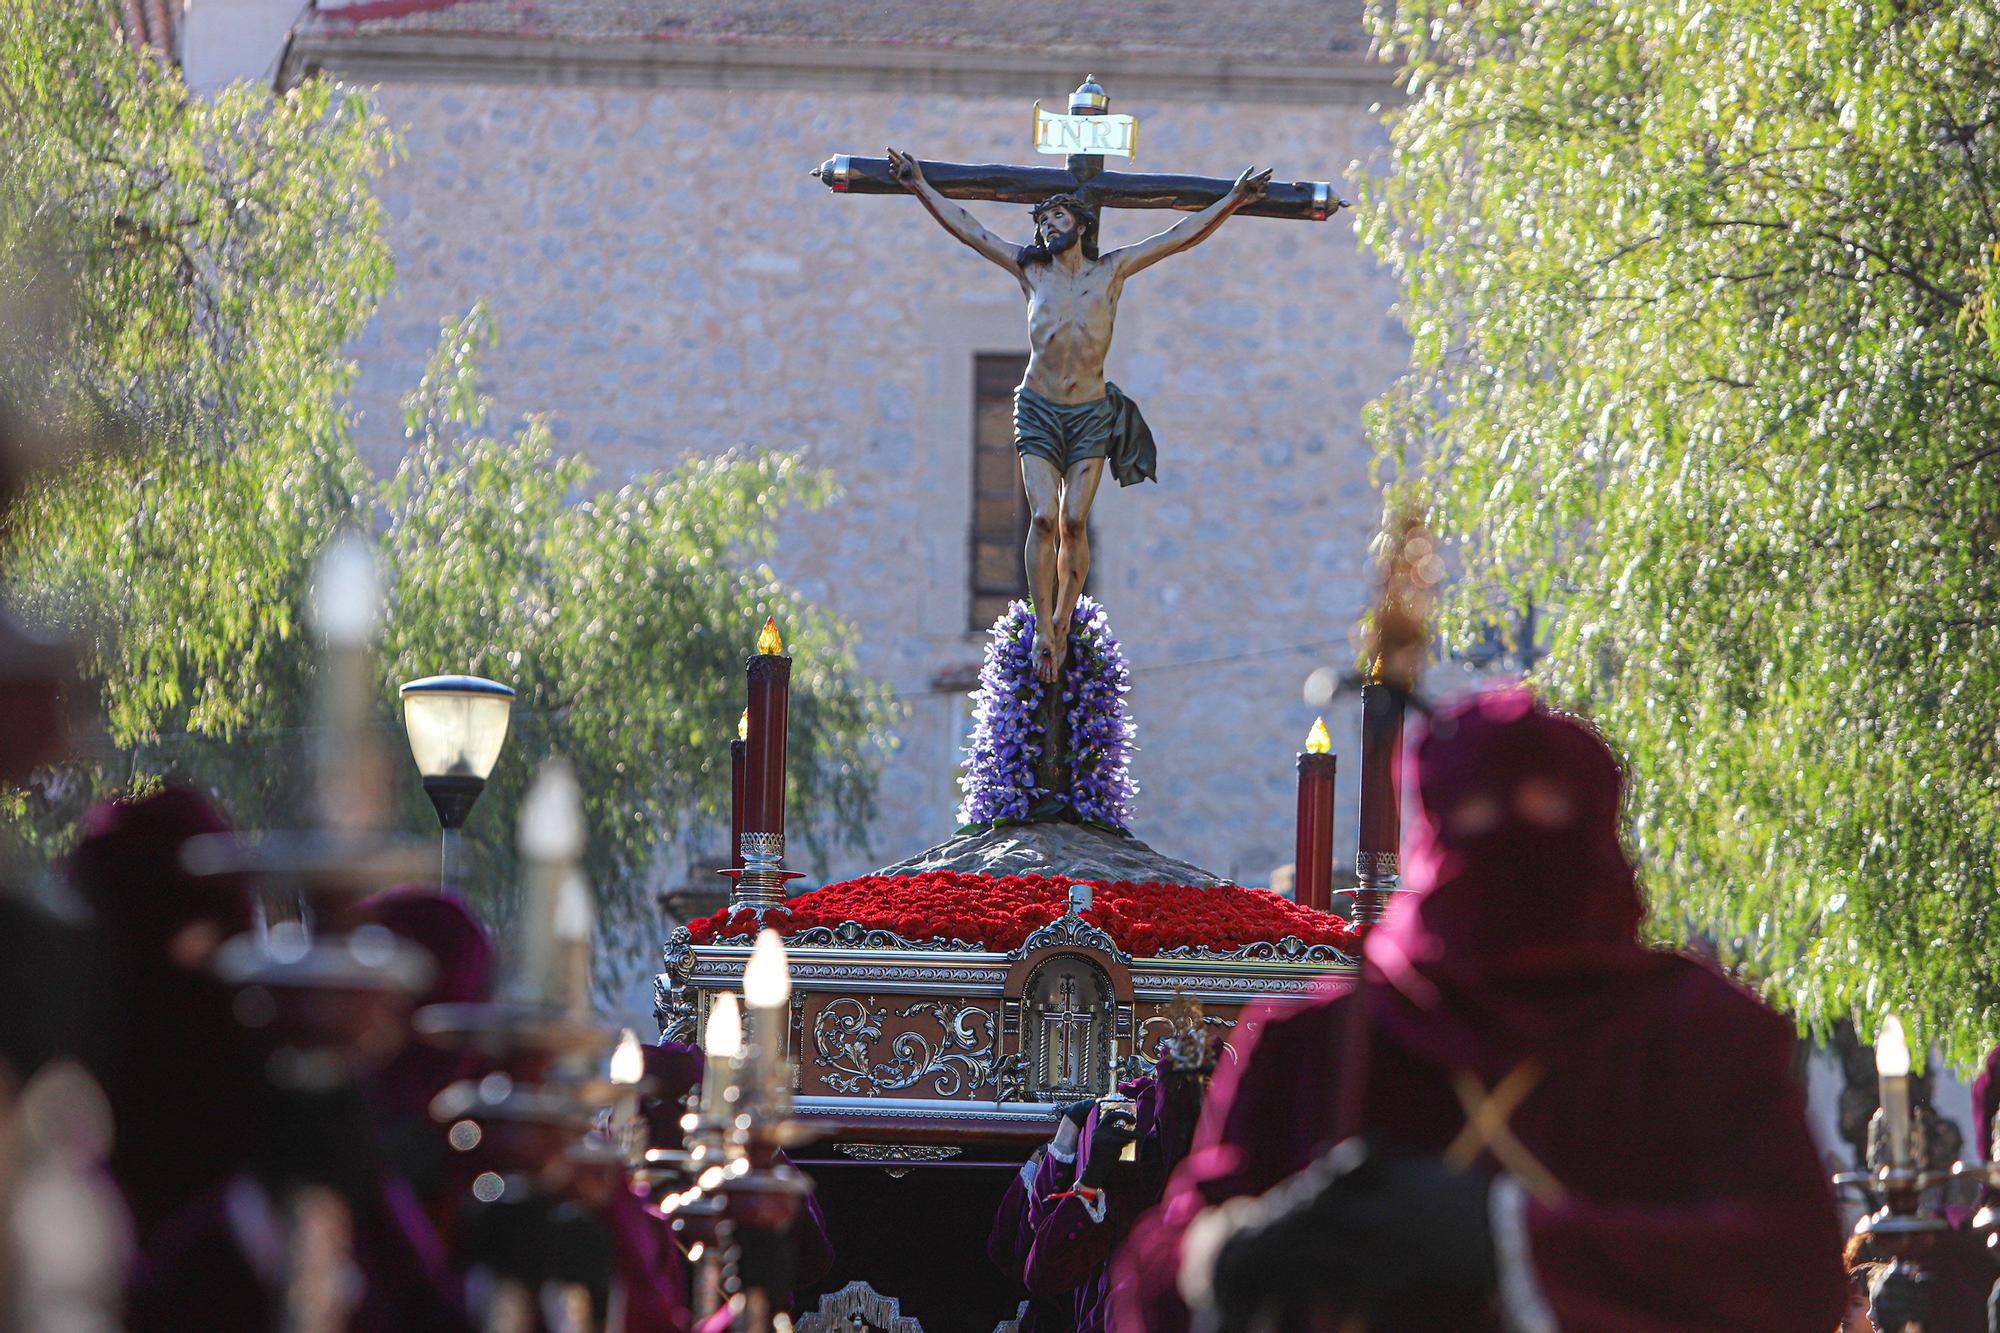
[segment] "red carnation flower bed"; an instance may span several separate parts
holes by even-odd
[[[790,900],[789,932],[850,922],[917,940],[958,939],[1000,953],[1020,946],[1032,932],[1060,917],[1068,905],[1070,880],[1037,876],[989,876],[951,872],[933,872],[915,876],[865,876],[824,886]],[[1142,957],[1185,946],[1203,946],[1220,951],[1295,936],[1306,944],[1329,944],[1350,952],[1358,949],[1359,935],[1338,917],[1308,909],[1268,891],[1234,887],[1208,888],[1152,882],[1092,882],[1093,906],[1082,918],[1107,932],[1127,953]],[[724,910],[689,924],[695,944],[751,933],[755,919],[747,909]]]

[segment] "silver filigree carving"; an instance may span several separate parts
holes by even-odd
[[[1028,1064],[1025,1054],[1018,1052],[1002,1056],[995,1062],[994,1075],[997,1101],[1003,1103],[1013,1101],[1025,1101],[1028,1093]]]
[[[1024,943],[1008,954],[1009,959],[1021,959],[1039,950],[1057,947],[1077,947],[1100,951],[1120,962],[1129,964],[1132,960],[1109,934],[1085,921],[1072,911],[1029,934]]]
[[[1396,879],[1399,874],[1399,857],[1397,852],[1370,852],[1358,851],[1355,860],[1356,876],[1364,881],[1372,879]]]
[[[1322,983],[1320,977],[1262,976],[1243,977],[1202,975],[1192,976],[1182,973],[1173,975],[1157,974],[1133,974],[1132,981],[1135,990],[1192,990],[1197,994],[1222,993],[1249,995],[1304,994],[1316,991]]]
[[[1205,945],[1184,946],[1160,952],[1156,957],[1167,959],[1181,959],[1222,962],[1245,961],[1279,961],[1309,964],[1356,965],[1358,957],[1328,943],[1308,945],[1297,936],[1288,935],[1275,942],[1263,941],[1251,943],[1229,951],[1217,951]]]
[[[925,1333],[916,1318],[902,1315],[899,1300],[879,1294],[867,1282],[858,1280],[822,1298],[817,1308],[803,1315],[796,1324],[797,1333],[854,1333],[858,1330],[872,1330],[876,1333]]]
[[[694,1039],[697,1015],[694,1000],[688,988],[696,962],[690,933],[685,926],[672,931],[663,949],[663,971],[655,979],[655,1012],[662,1038],[671,1041],[690,1042]]]
[[[904,1144],[834,1143],[834,1150],[856,1160],[875,1162],[932,1162],[948,1160],[961,1155],[964,1149],[955,1146]]]
[[[833,1150],[858,1161],[883,1164],[887,1174],[893,1178],[900,1178],[910,1173],[910,1165],[889,1165],[946,1161],[961,1155],[964,1149],[953,1146],[911,1144],[834,1143]]]
[[[918,951],[984,952],[984,944],[952,938],[936,937],[920,940],[910,939],[886,930],[866,928],[850,920],[836,927],[812,927],[793,933],[786,941],[789,948],[824,947],[855,949],[896,949]]]
[[[809,927],[786,934],[784,941],[788,949],[813,948],[896,950],[919,952],[987,952],[983,944],[954,938],[934,937],[915,939],[904,937],[887,930],[868,928],[851,920],[832,927]],[[755,931],[716,937],[710,944],[748,946],[754,943]]]
[[[920,1001],[902,1007],[896,1016],[906,1019],[928,1014],[942,1031],[936,1042],[917,1029],[900,1030],[889,1041],[890,1060],[878,1063],[873,1058],[874,1047],[882,1038],[888,1010],[869,1007],[856,997],[844,996],[829,1001],[813,1022],[815,1064],[826,1071],[819,1080],[834,1092],[872,1097],[908,1089],[928,1081],[928,1094],[948,1098],[992,1082],[995,1076],[997,1015],[991,1010],[943,1001]]]

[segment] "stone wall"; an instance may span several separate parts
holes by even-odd
[[[892,686],[907,708],[869,855],[800,868],[825,877],[898,860],[950,833],[967,702],[936,682],[978,663],[982,638],[966,629],[973,356],[1025,348],[1020,295],[1010,279],[946,237],[911,199],[832,196],[807,171],[834,151],[876,154],[888,143],[937,159],[1027,161],[1025,102],[954,94],[748,92],[400,82],[379,90],[386,115],[405,128],[408,153],[385,180],[399,288],[362,349],[361,441],[383,467],[402,445],[396,396],[415,381],[441,322],[486,299],[502,333],[487,376],[502,416],[549,411],[560,441],[589,455],[607,482],[739,443],[805,448],[843,481],[844,500],[816,517],[788,516],[779,570],[857,626],[863,667]],[[1360,253],[1345,216],[1323,225],[1236,218],[1196,251],[1164,261],[1129,286],[1109,372],[1143,407],[1161,446],[1161,483],[1100,495],[1092,585],[1134,664],[1139,833],[1162,850],[1254,884],[1290,858],[1292,758],[1312,720],[1300,684],[1313,665],[1347,662],[1346,631],[1366,599],[1366,547],[1378,520],[1360,414],[1407,357],[1388,275]],[[1376,114],[1360,107],[1117,100],[1142,120],[1140,167],[1231,175],[1248,163],[1275,165],[1282,177],[1347,182],[1383,145]],[[1337,845],[1351,852],[1357,719],[1351,702],[1328,717],[1345,764]],[[1107,249],[1173,221],[1173,214],[1109,214]],[[976,206],[1002,236],[1026,237],[1025,210]],[[1049,81],[1051,102],[1075,79],[1066,71]]]

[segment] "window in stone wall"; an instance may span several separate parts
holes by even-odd
[[[975,356],[973,429],[972,514],[970,537],[970,630],[986,631],[1012,600],[1028,596],[1023,556],[1027,529],[1027,510],[1020,480],[1020,465],[1013,443],[1013,392],[1025,372],[1028,356],[1015,353],[982,353]]]

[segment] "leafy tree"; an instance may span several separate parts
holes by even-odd
[[[483,801],[511,810],[541,756],[554,750],[570,758],[591,801],[593,864],[602,882],[636,886],[653,862],[663,838],[702,820],[727,826],[728,758],[743,700],[743,660],[766,616],[778,619],[793,657],[790,798],[810,847],[836,832],[856,846],[873,810],[873,770],[857,749],[888,714],[884,691],[856,680],[846,627],[783,585],[766,563],[776,543],[775,513],[786,503],[818,505],[832,497],[831,483],[792,454],[730,452],[580,499],[593,474],[581,457],[557,457],[540,419],[505,439],[486,431],[488,402],[476,392],[476,351],[492,335],[482,310],[447,328],[422,384],[406,401],[412,447],[383,491],[385,566],[392,571],[384,683],[436,672],[441,662],[510,682],[528,738],[511,740]],[[636,912],[643,902],[613,902]]]
[[[88,798],[179,774],[214,789],[252,826],[297,818],[315,662],[301,611],[312,557],[343,524],[379,534],[389,605],[382,667],[382,740],[401,751],[394,682],[442,670],[483,671],[517,686],[516,733],[474,820],[481,886],[509,884],[512,812],[527,772],[553,748],[578,765],[594,823],[593,866],[617,922],[644,915],[646,873],[676,834],[723,817],[744,654],[765,614],[776,614],[796,649],[793,792],[805,833],[859,839],[870,814],[884,696],[855,676],[846,627],[806,604],[767,567],[782,506],[824,503],[832,487],[795,455],[732,452],[596,494],[582,459],[557,456],[539,420],[504,438],[488,430],[474,352],[493,335],[482,311],[447,327],[427,376],[408,401],[411,450],[387,482],[373,478],[352,447],[345,399],[355,368],[343,349],[375,311],[392,273],[371,183],[397,144],[365,96],[316,79],[280,95],[240,86],[209,102],[189,96],[175,71],[136,54],[116,34],[112,7],[92,0],[0,6],[0,308],[27,313],[0,326],[0,400],[28,406],[54,430],[112,443],[31,487],[5,532],[7,563],[23,608],[79,634],[106,727],[84,764],[14,799],[13,836],[43,851],[60,846]],[[402,806],[413,829],[436,827],[408,772]]]
[[[1394,171],[1365,184],[1363,235],[1399,271],[1414,348],[1411,375],[1375,405],[1370,426],[1402,499],[1425,503],[1463,560],[1446,627],[1462,637],[1499,603],[1559,604],[1544,675],[1555,694],[1589,709],[1630,759],[1632,831],[1663,934],[1706,933],[1815,1027],[1895,1009],[1918,1016],[1961,1062],[2000,1037],[2000,926],[1994,858],[2000,810],[2000,325],[1991,295],[2000,239],[2000,6],[1989,0],[1818,0],[1779,6],[1745,0],[1612,0],[1559,6],[1522,0],[1407,0],[1372,20],[1410,95],[1390,117]]]

